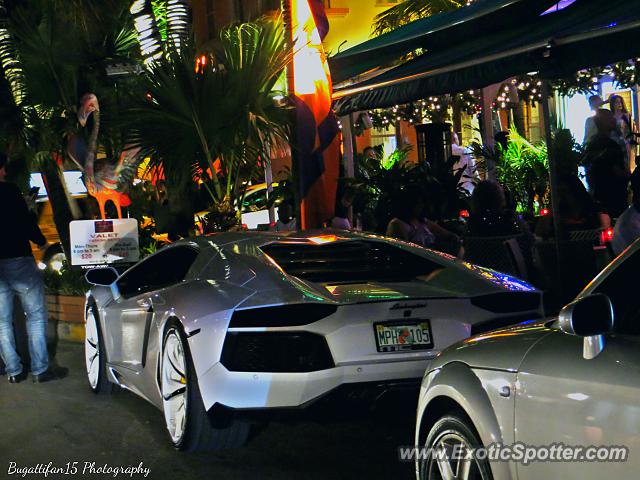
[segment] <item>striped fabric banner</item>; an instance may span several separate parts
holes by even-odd
[[[296,110],[296,141],[298,148],[298,156],[301,194],[301,225],[303,229],[319,227],[334,216],[336,188],[339,171],[341,138],[337,120],[331,109],[332,83],[326,56],[321,42],[328,32],[329,25],[322,0],[291,0],[291,13],[293,26],[294,48],[294,87]]]

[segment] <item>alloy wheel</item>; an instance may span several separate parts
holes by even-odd
[[[468,440],[457,432],[452,430],[448,430],[441,433],[431,445],[426,446],[433,449],[430,453],[427,459],[423,461],[420,470],[420,478],[426,480],[487,480],[484,475],[476,459],[470,453],[473,449],[469,444]]]
[[[92,309],[89,309],[86,316],[85,343],[85,351],[86,369],[90,387],[95,390],[98,386],[100,369],[100,354],[98,328],[96,319]]]
[[[180,444],[185,434],[187,419],[187,377],[185,352],[178,332],[173,328],[168,333],[165,339],[161,370],[161,388],[166,426],[175,445]]]

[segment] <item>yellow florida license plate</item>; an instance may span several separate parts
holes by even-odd
[[[374,324],[376,344],[378,352],[392,352],[428,349],[433,347],[433,341],[429,322],[425,320],[415,322],[406,322],[378,323]]]

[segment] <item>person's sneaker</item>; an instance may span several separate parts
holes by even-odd
[[[26,376],[23,371],[21,373],[14,375],[9,375],[8,378],[9,383],[15,384],[19,383],[23,380],[24,380]]]
[[[37,375],[32,375],[32,379],[33,383],[42,383],[57,379],[60,378],[54,372],[50,370],[46,370],[46,371]]]

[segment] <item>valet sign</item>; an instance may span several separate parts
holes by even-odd
[[[137,219],[113,219],[109,220],[87,220],[71,221],[70,226],[71,248],[71,264],[75,266],[88,265],[100,265],[118,263],[136,263],[139,259],[138,224]]]

